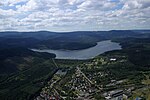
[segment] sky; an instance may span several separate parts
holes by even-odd
[[[91,31],[112,30],[119,30],[140,29],[150,29],[150,0],[0,0],[0,31],[37,31],[41,30],[54,31]]]

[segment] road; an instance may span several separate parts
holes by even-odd
[[[56,67],[57,68],[59,68],[57,64],[54,59],[53,57],[52,60],[54,64]]]
[[[84,77],[90,84],[95,84],[90,80],[89,79],[82,71],[81,71],[79,67],[77,67],[77,69]]]
[[[86,80],[87,78],[87,81],[91,84],[95,84],[82,72],[78,66],[77,65],[77,70],[83,75]],[[96,85],[94,85],[100,90],[104,89],[100,87]]]

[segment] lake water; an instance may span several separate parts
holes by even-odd
[[[120,47],[119,43],[111,42],[111,40],[108,40],[104,41],[98,42],[96,46],[90,48],[79,50],[56,50],[46,49],[42,50],[36,49],[31,49],[31,50],[39,52],[45,52],[52,53],[56,54],[56,59],[79,59],[81,60],[94,58],[96,56],[105,52],[115,50],[119,50],[121,49],[121,45]]]

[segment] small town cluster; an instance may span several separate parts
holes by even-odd
[[[107,68],[105,70],[101,68],[104,68],[107,64],[107,66],[110,65],[117,63],[122,63],[126,62],[126,57],[124,56],[120,56],[122,57],[106,57],[108,58],[103,57],[99,57],[90,61],[74,67],[70,68],[58,68],[58,69],[51,80],[49,80],[48,84],[44,87],[42,89],[40,93],[35,99],[36,100],[133,100],[131,98],[134,90],[138,88],[143,89],[147,88],[148,86],[143,85],[145,86],[138,87],[134,84],[130,83],[131,82],[127,79],[122,79],[118,80],[118,79],[113,77],[113,73],[111,73],[109,69],[108,71]],[[136,99],[134,100],[144,100],[140,97],[136,97]]]

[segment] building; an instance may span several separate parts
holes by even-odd
[[[105,96],[106,100],[123,100],[123,90],[113,90],[115,91],[110,91],[106,97]]]
[[[114,58],[110,58],[110,61],[116,61],[118,59]]]

